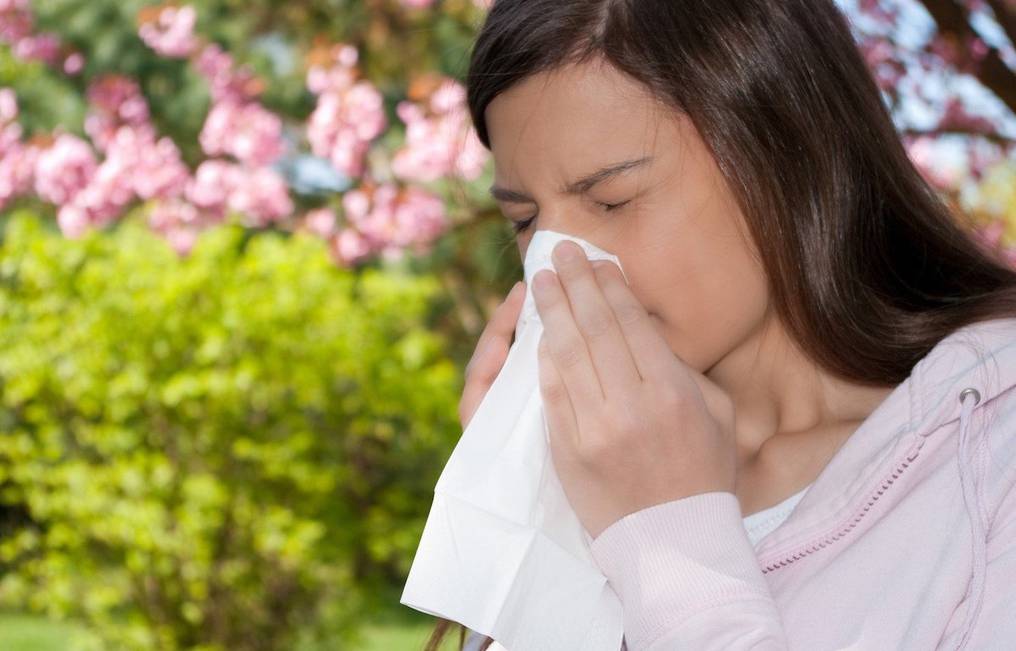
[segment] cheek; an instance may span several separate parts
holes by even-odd
[[[686,363],[700,372],[710,367],[762,322],[768,301],[764,276],[748,252],[728,252],[722,256],[700,250],[694,251],[662,247],[660,252],[668,254],[640,258],[637,282],[640,291],[636,294],[651,316],[651,321],[672,350]]]

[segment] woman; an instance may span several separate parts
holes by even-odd
[[[1016,273],[974,242],[911,164],[845,20],[831,0],[496,0],[478,36],[467,77],[469,107],[478,135],[495,157],[494,195],[517,232],[521,255],[535,229],[550,229],[582,238],[620,257],[629,285],[614,264],[595,268],[566,241],[554,250],[554,267],[508,295],[479,339],[459,408],[464,427],[502,365],[525,291],[533,291],[545,329],[540,356],[540,380],[556,473],[592,540],[593,555],[624,605],[626,649],[900,649],[1016,647],[1016,548]],[[434,651],[453,622],[440,620],[426,648]],[[489,647],[491,639],[472,634],[469,649]]]

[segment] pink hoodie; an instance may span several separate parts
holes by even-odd
[[[937,344],[838,450],[787,519],[753,548],[745,530],[738,501],[731,492],[704,493],[649,507],[614,522],[592,542],[592,554],[621,600],[625,612],[624,645],[629,651],[783,650],[1016,649],[1016,403],[1016,317],[978,323],[959,329]]]

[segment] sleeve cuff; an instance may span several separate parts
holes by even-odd
[[[625,638],[630,649],[642,649],[689,617],[716,604],[744,599],[774,601],[744,527],[739,503],[733,492],[713,491],[655,505],[630,514],[613,523],[591,542],[591,554],[623,604]]]

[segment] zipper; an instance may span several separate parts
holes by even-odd
[[[919,440],[912,445],[904,457],[876,491],[872,493],[865,505],[858,510],[845,524],[816,542],[811,542],[790,553],[785,554],[777,560],[763,562],[762,573],[766,574],[786,566],[832,544],[853,530],[877,501],[893,483],[917,457],[926,440],[926,436],[919,436]]]

